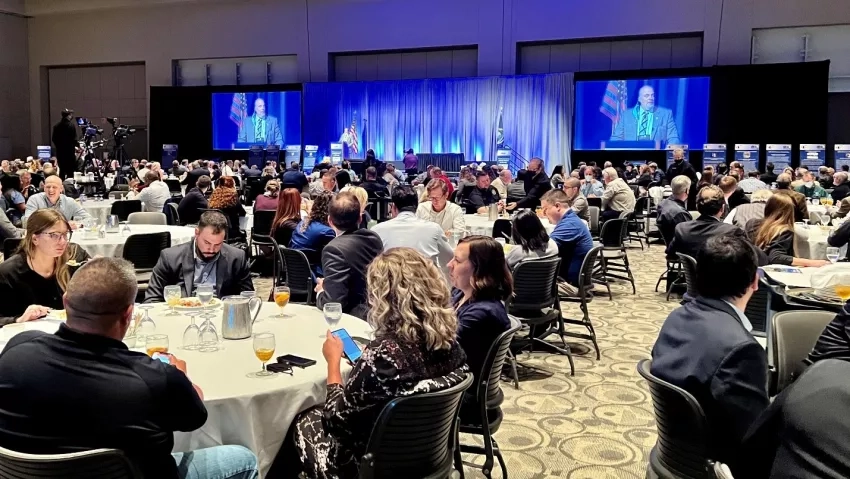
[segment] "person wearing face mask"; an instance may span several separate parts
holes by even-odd
[[[791,188],[792,176],[788,173],[782,173],[777,178],[777,188],[774,193],[774,194],[790,196],[795,206],[795,222],[799,222],[809,218],[805,196]]]
[[[584,170],[584,178],[581,183],[580,194],[585,197],[601,197],[604,191],[604,187],[602,183],[595,178],[593,167],[586,167]]]
[[[673,179],[678,176],[683,175],[687,177],[691,180],[691,185],[694,186],[698,183],[699,179],[697,178],[696,173],[692,165],[684,159],[684,150],[680,148],[676,148],[673,152],[673,163],[669,165],[665,175],[665,184],[671,184]],[[695,193],[695,191],[691,191],[691,193]]]
[[[524,179],[525,197],[514,203],[508,203],[505,207],[509,210],[513,210],[518,207],[521,208],[533,208],[540,205],[540,198],[548,191],[552,188],[550,180],[544,169],[543,159],[538,158],[532,158],[529,162],[527,170]]]
[[[817,182],[815,181],[814,176],[811,171],[805,171],[803,175],[803,184],[797,187],[796,191],[802,194],[807,198],[815,198],[819,199],[827,196],[827,194],[823,187]]]

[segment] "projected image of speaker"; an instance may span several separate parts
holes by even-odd
[[[247,92],[212,93],[213,150],[248,150],[252,145],[273,146],[280,148],[287,144],[300,144],[301,138],[300,116],[301,112],[301,91],[271,91],[267,92]]]
[[[706,77],[682,77],[678,78],[657,78],[633,80],[597,80],[576,82],[575,117],[575,149],[664,149],[669,145],[687,144],[698,145],[705,143],[707,135],[710,79]]]

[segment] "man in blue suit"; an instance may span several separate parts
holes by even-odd
[[[639,90],[638,99],[638,105],[622,114],[620,120],[616,125],[610,140],[631,141],[660,141],[662,148],[668,144],[679,144],[680,140],[676,124],[671,110],[655,106],[655,93],[652,86],[646,85]]]
[[[254,103],[254,112],[252,116],[244,119],[238,134],[238,142],[243,143],[261,143],[265,145],[274,145],[283,146],[283,141],[282,136],[277,118],[266,115],[266,108],[265,101],[261,98],[257,98]]]

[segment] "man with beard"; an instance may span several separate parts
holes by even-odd
[[[215,211],[208,211],[202,214],[196,227],[194,241],[163,250],[157,263],[153,269],[144,302],[164,302],[164,287],[168,285],[181,285],[183,298],[193,296],[198,285],[205,284],[214,285],[214,294],[218,297],[237,295],[244,291],[255,291],[250,275],[250,270],[245,251],[224,243],[228,225],[227,219],[222,213]]]
[[[65,109],[61,112],[62,118],[53,128],[52,139],[56,149],[56,154],[62,179],[73,178],[74,174],[77,168],[75,149],[77,145],[77,140],[78,134],[76,125],[73,122],[73,110]]]

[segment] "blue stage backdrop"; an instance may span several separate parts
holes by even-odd
[[[666,144],[687,144],[691,150],[701,149],[707,138],[710,78],[706,77],[597,81],[576,81],[575,118],[575,149],[600,149],[602,142],[606,142],[606,148],[624,148],[631,149],[652,148],[656,140],[661,142],[660,148],[665,148]],[[653,123],[647,126],[650,130],[645,137],[638,138],[640,126],[637,117],[639,110],[639,95],[644,86],[652,87],[643,91],[654,93]],[[616,122],[620,122],[620,128],[616,128]]]
[[[540,157],[552,166],[568,161],[570,140],[571,96],[572,74],[413,80],[377,82],[327,83],[307,83],[304,89],[304,144],[318,145],[319,157],[330,156],[330,142],[346,142],[346,158],[363,158],[367,148],[374,149],[378,158],[387,161],[400,161],[407,149],[428,153],[465,153],[467,161],[495,162],[499,118],[502,122],[504,142],[525,158]],[[356,135],[356,152],[353,141]]]
[[[267,146],[273,144],[280,145],[282,151],[287,144],[301,145],[301,91],[276,91],[276,92],[216,93],[212,94],[213,149],[218,150],[248,149],[251,145],[260,144]],[[255,107],[262,104],[256,100],[260,100],[264,103],[267,117],[262,138],[255,134]]]

